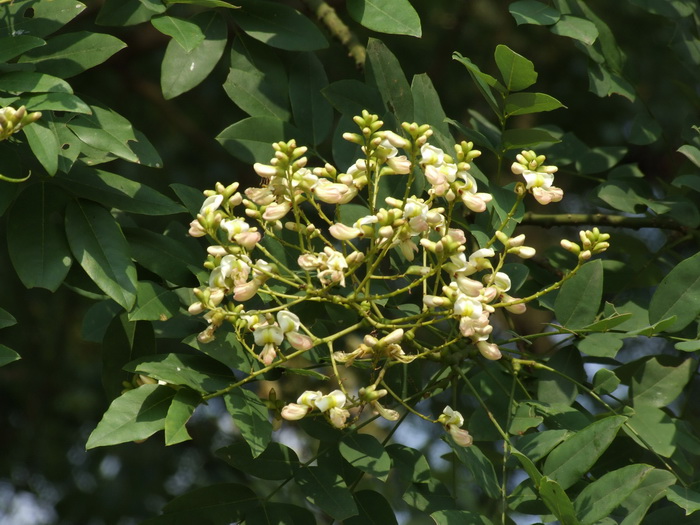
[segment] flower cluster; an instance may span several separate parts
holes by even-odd
[[[515,186],[516,206],[489,240],[472,236],[462,218],[486,212],[495,196],[478,188],[487,182],[472,175],[472,164],[481,154],[470,141],[456,144],[451,155],[431,143],[432,131],[428,125],[402,123],[403,135],[382,129],[382,121],[365,111],[354,119],[361,131],[342,136],[361,147],[362,156],[343,171],[327,163],[320,167],[308,167],[307,149],[291,141],[273,144],[274,156],[268,164],[256,163],[253,167],[263,184],[240,191],[238,182],[210,190],[189,230],[191,236],[212,238],[205,267],[211,272],[207,284],[194,290],[197,300],[188,310],[193,314],[203,313],[208,325],[199,335],[200,342],[212,341],[218,328],[229,322],[243,346],[268,369],[315,347],[327,346],[330,352],[319,360],[324,365],[331,364],[340,388],[326,395],[310,390],[282,409],[281,416],[288,420],[300,419],[316,409],[338,428],[346,426],[350,408],[369,406],[387,420],[395,420],[399,414],[377,402],[389,391],[379,387],[388,366],[409,363],[423,357],[441,358],[442,352],[429,347],[436,334],[444,338],[446,350],[466,346],[490,360],[502,358],[501,348],[491,340],[493,314],[500,308],[516,315],[525,312],[527,302],[537,297],[511,297],[512,281],[504,267],[507,257],[531,258],[536,254],[523,235],[511,235],[514,212],[529,191],[541,205],[561,200],[563,192],[552,184],[557,167],[545,165],[545,157],[529,150],[520,152],[510,169],[525,180]],[[313,316],[303,325],[304,305],[312,303],[339,307],[354,314],[357,322],[333,332],[326,323],[319,332]],[[377,376],[349,402],[335,362],[350,366],[360,361],[371,362]],[[562,246],[579,257],[579,264],[608,248],[608,236],[596,230],[580,233],[581,245],[562,240]],[[459,444],[471,444],[460,414],[447,407],[439,420]],[[346,351],[334,351],[333,344],[359,332],[362,342]],[[417,309],[401,317],[395,314],[407,302]],[[436,328],[437,323],[452,325],[447,334]]]
[[[38,120],[42,116],[42,112],[34,112],[28,113],[24,105],[17,109],[15,109],[9,106],[0,108],[0,141],[7,139],[13,134],[19,131],[24,127]]]

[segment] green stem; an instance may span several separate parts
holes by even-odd
[[[631,228],[635,229],[644,228],[655,228],[668,229],[687,232],[689,228],[673,219],[666,217],[630,217],[618,215],[600,214],[539,214],[526,211],[521,222],[522,225],[535,225],[544,227],[565,226],[598,225]]]
[[[322,0],[302,0],[309,8],[326,27],[334,38],[339,40],[344,46],[348,48],[349,54],[354,60],[356,65],[359,69],[363,69],[366,58],[366,51],[363,45],[359,41],[357,37],[338,16],[335,10],[329,4]]]

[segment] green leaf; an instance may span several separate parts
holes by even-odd
[[[232,483],[224,483],[212,485],[194,490],[176,498],[164,506],[162,515],[142,522],[142,525],[191,525],[195,523],[200,523],[210,525],[227,525],[241,521],[248,511],[256,506],[260,502],[257,496],[248,485]]]
[[[677,149],[677,151],[687,157],[695,166],[700,167],[700,149],[694,146],[690,145],[684,145]]]
[[[684,328],[694,321],[700,313],[700,254],[695,254],[680,263],[670,271],[658,286],[651,300],[649,307],[649,321],[654,323],[672,316],[676,316],[676,322],[666,331],[673,332],[678,331]]]
[[[269,163],[274,153],[271,144],[279,141],[291,139],[298,135],[293,126],[279,119],[263,117],[251,117],[239,121],[223,130],[215,139],[232,155],[245,163],[252,164],[256,162]]]
[[[640,446],[650,449],[656,454],[669,458],[675,453],[678,430],[675,420],[670,417],[667,413],[660,408],[646,405],[641,405],[634,408],[634,412],[628,421],[624,429],[631,438],[638,442]]]
[[[589,46],[595,42],[599,35],[598,30],[594,23],[586,19],[564,14],[551,28],[552,33],[578,40]]]
[[[414,114],[413,99],[410,87],[398,60],[382,41],[370,38],[367,45],[367,55],[366,76],[369,83],[376,86],[386,106],[395,116],[398,122],[412,122]]]
[[[155,337],[152,324],[148,322],[130,322],[126,314],[120,311],[121,315],[113,315],[105,320],[108,325],[104,331],[101,341],[102,345],[102,381],[104,389],[110,398],[117,397],[123,391],[125,382],[129,383],[133,378],[133,374],[126,372],[123,367],[128,363],[140,357],[154,355],[155,351]],[[103,301],[107,304],[115,304],[111,301]]]
[[[588,68],[589,86],[589,90],[600,97],[606,97],[614,94],[618,94],[633,102],[637,99],[635,89],[630,82],[618,74],[611,71],[602,64],[591,63]]]
[[[493,525],[492,521],[481,513],[462,510],[442,510],[431,513],[430,516],[434,521],[438,525]]]
[[[207,343],[202,343],[198,341],[195,334],[182,341],[186,344],[198,350],[232,368],[246,371],[251,370],[254,366],[255,360],[245,348],[241,344],[236,333],[228,331],[223,327],[217,330],[215,340]]]
[[[680,351],[691,352],[700,350],[700,339],[696,340],[690,341],[682,341],[675,344],[674,348]]]
[[[18,35],[16,36],[0,38],[0,63],[6,62],[32,49],[46,45],[46,43],[43,39],[28,35]],[[3,91],[5,90],[3,85]]]
[[[17,324],[16,319],[8,312],[1,308],[0,309],[0,329],[6,328]]]
[[[0,367],[1,367],[18,360],[22,358],[18,353],[4,345],[0,344]]]
[[[90,435],[86,445],[87,449],[146,439],[158,431],[164,429],[168,408],[175,394],[175,390],[166,386],[147,384],[136,389],[128,391],[113,401],[94,430]]]
[[[139,281],[137,285],[137,296],[136,303],[133,310],[129,314],[129,321],[144,320],[164,321],[174,316],[178,311],[180,307],[180,300],[174,292],[167,290],[152,282],[148,281]]]
[[[536,428],[542,423],[543,417],[535,415],[535,408],[526,404],[520,403],[514,413],[507,431],[513,435],[521,435],[531,428]]]
[[[128,120],[110,109],[92,105],[92,115],[80,115],[70,121],[67,125],[70,130],[77,135],[80,140],[89,146],[101,151],[107,152],[131,162],[138,162],[138,157],[126,143],[136,140],[136,136],[132,127]]]
[[[232,68],[223,86],[229,97],[235,104],[252,117],[265,117],[288,121],[291,115],[286,91],[279,90],[279,84],[272,83],[264,72],[251,69],[245,70]]]
[[[653,14],[675,19],[691,16],[695,11],[696,6],[694,2],[690,2],[682,0],[631,0],[631,3]]]
[[[140,0],[106,0],[99,12],[95,21],[98,25],[113,26],[131,26],[146,22],[152,18],[156,13],[151,6],[147,5]],[[163,12],[166,8],[161,4]]]
[[[306,467],[295,471],[294,479],[307,500],[320,508],[336,520],[343,520],[356,515],[359,511],[351,493],[340,475],[321,467]]]
[[[375,437],[368,434],[362,434],[352,433],[341,441],[339,445],[339,450],[341,454],[352,466],[385,482],[391,468],[391,459],[381,444]]]
[[[456,60],[466,67],[473,81],[488,104],[496,116],[500,118],[502,117],[501,103],[495,98],[494,91],[505,94],[507,90],[497,79],[492,76],[482,72],[477,65],[472,62],[469,58],[463,56],[459,53],[455,52],[452,59]]]
[[[31,186],[25,190],[15,202],[8,216],[8,220],[11,225],[21,225],[21,227],[10,227],[7,231],[7,239],[10,258],[15,270],[26,288],[41,287],[55,292],[65,278],[72,263],[71,253],[67,243],[63,221],[63,213],[66,203],[66,196],[62,191],[55,188],[47,188],[45,182]]]
[[[354,493],[354,499],[358,509],[359,514],[344,520],[343,525],[398,525],[396,517],[391,506],[384,496],[373,490],[362,490]]]
[[[634,464],[606,473],[594,482],[585,487],[575,500],[574,507],[582,525],[592,525],[601,519],[607,516],[627,498],[653,469],[651,465]]]
[[[113,173],[108,172],[93,168],[80,168],[59,176],[56,181],[79,197],[98,202],[106,207],[143,215],[167,215],[185,212],[184,208],[172,200],[148,186]]]
[[[36,66],[37,71],[50,74],[64,79],[74,76],[100,64],[125,47],[125,43],[113,36],[105,34],[81,31],[73,33],[65,33],[50,39],[44,47],[34,49],[26,53],[19,59],[19,63],[30,62]]]
[[[527,88],[534,84],[538,78],[532,62],[509,48],[505,45],[500,44],[496,47],[495,54],[495,60],[505,86],[510,91],[519,91]]]
[[[322,63],[314,53],[303,53],[298,55],[290,65],[289,93],[295,125],[304,135],[307,142],[313,145],[318,145],[327,138],[331,130],[333,122],[333,111],[331,106],[324,97],[319,96],[328,85],[328,80]]]
[[[258,396],[251,391],[243,388],[237,388],[223,395],[228,410],[241,434],[248,444],[254,457],[258,457],[264,452],[271,440],[272,425],[268,418],[268,409]]]
[[[17,104],[25,105],[28,111],[45,111],[49,110],[88,114],[92,112],[91,108],[84,102],[76,96],[69,93],[57,92],[39,93],[21,97]],[[38,120],[38,124],[42,124],[45,120]],[[25,130],[31,128],[24,128]]]
[[[593,380],[593,390],[599,394],[612,394],[617,389],[620,384],[620,380],[613,371],[605,368],[600,368],[595,374]]]
[[[49,175],[51,176],[55,175],[58,169],[58,161],[60,148],[55,131],[48,126],[45,122],[39,121],[32,125],[24,127],[23,130],[33,153]]]
[[[456,444],[450,436],[446,436],[446,440],[459,460],[465,464],[474,477],[474,481],[482,488],[489,497],[494,498],[498,498],[500,491],[500,486],[492,463],[481,451],[476,445],[465,447]]]
[[[413,483],[405,493],[402,498],[407,504],[414,508],[426,513],[430,513],[441,510],[448,510],[456,509],[456,505],[455,501],[447,487],[442,482],[432,477],[425,483]]]
[[[635,117],[632,123],[629,133],[629,142],[636,145],[646,145],[656,142],[660,137],[663,131],[662,127],[655,119],[645,112],[639,112]]]
[[[417,13],[408,0],[349,0],[347,4],[348,13],[357,22],[369,29],[382,33],[408,35],[421,38],[422,33],[420,19]]]
[[[437,143],[444,151],[448,151],[453,145],[454,141],[451,135],[446,115],[442,107],[439,96],[429,77],[425,74],[414,75],[411,86],[411,90],[414,104],[414,118],[416,122],[424,123],[430,125],[434,133],[431,140]]]
[[[550,510],[559,520],[562,525],[578,525],[579,523],[576,517],[573,504],[566,494],[563,488],[554,480],[544,475],[540,482],[538,489],[540,496]]]
[[[136,270],[130,256],[129,248],[118,224],[109,211],[100,206],[89,202],[73,201],[68,206],[66,213],[66,234],[71,251],[75,258],[98,287],[128,311],[132,308],[136,300]]]
[[[624,334],[612,333],[589,333],[584,338],[576,341],[576,347],[582,352],[590,356],[614,358],[623,345],[623,340],[626,336]]]
[[[73,0],[40,0],[32,3],[32,16],[25,16],[27,6],[25,2],[17,1],[2,6],[5,20],[0,27],[0,37],[13,37],[17,35],[31,35],[39,38],[43,38],[55,32],[83,11],[86,7],[83,3]]]
[[[190,418],[201,401],[201,397],[195,392],[186,388],[177,391],[168,410],[164,424],[165,436],[165,445],[168,446],[183,442],[191,439],[185,425]]]
[[[585,381],[585,374],[581,354],[570,346],[558,350],[547,362],[548,366],[560,373],[544,370],[538,371],[537,400],[551,404],[571,405],[579,393],[577,385],[569,377],[579,382]]]
[[[554,8],[535,0],[520,0],[509,4],[508,9],[518,25],[526,24],[545,25],[551,25],[555,23],[559,20],[561,15],[559,11]]]
[[[700,493],[678,485],[673,485],[675,486],[668,487],[666,495],[668,500],[674,503],[685,510],[685,515],[687,516],[699,510],[700,510]]]
[[[562,141],[544,129],[508,129],[503,132],[501,140],[501,147],[504,152],[516,149],[521,149],[534,148],[542,144],[555,143]]]
[[[555,430],[545,430],[534,433],[527,434],[518,439],[517,444],[518,450],[530,460],[536,462],[542,459],[557,446],[572,435],[570,431],[562,429]]]
[[[546,94],[540,93],[512,93],[507,96],[505,100],[504,113],[506,117],[517,115],[536,113],[554,110],[565,106],[556,99]]]
[[[692,358],[682,359],[670,356],[658,356],[642,361],[642,365],[637,367],[632,376],[630,384],[630,399],[635,407],[642,406],[663,407],[668,405],[682,393],[684,387],[693,375],[695,367],[695,362]]]
[[[301,464],[295,451],[285,445],[275,442],[271,442],[262,454],[254,458],[248,445],[242,441],[238,441],[229,446],[217,450],[216,455],[230,465],[243,472],[265,480],[284,480],[293,476],[295,471],[300,468]]]
[[[241,5],[235,5],[228,2],[224,0],[163,0],[166,5],[183,4],[199,6],[209,8],[215,8],[220,7],[234,9],[238,9]]]
[[[375,114],[382,114],[385,110],[381,96],[376,88],[356,80],[348,79],[344,79],[330,84],[321,91],[324,96],[331,104],[334,108],[342,114],[349,117],[360,115],[363,109]]]
[[[10,93],[23,93],[27,92],[36,93],[44,93],[51,92],[72,94],[73,90],[67,82],[59,78],[49,75],[41,73],[25,71],[17,71],[2,74],[1,90]]]
[[[237,0],[236,4],[243,8],[232,12],[231,16],[244,32],[253,38],[273,47],[293,51],[312,51],[328,47],[328,42],[323,34],[315,24],[296,10],[288,6],[273,2],[261,0]]]
[[[124,366],[124,370],[138,374],[146,375],[154,379],[177,385],[187,386],[194,390],[204,394],[222,389],[236,381],[228,368],[207,356],[169,353],[170,354],[155,354],[142,357],[130,362]]]
[[[564,490],[570,487],[580,479],[595,463],[611,443],[620,427],[628,419],[622,416],[610,416],[590,424],[553,450],[546,459],[543,469],[543,474],[553,481],[557,482]]]
[[[161,69],[161,88],[165,99],[172,99],[192,89],[201,83],[211,72],[219,61],[224,51],[227,41],[227,27],[223,19],[214,11],[200,13],[190,20],[202,30],[205,39],[190,51],[186,51],[177,41],[173,40],[167,46]]]
[[[397,493],[402,494],[411,483],[423,483],[428,481],[431,476],[430,467],[424,455],[418,450],[397,443],[393,443],[384,448],[391,458],[392,464],[392,470],[390,474],[390,480],[398,485]]]
[[[677,481],[675,476],[668,470],[652,469],[630,496],[622,503],[621,508],[628,510],[628,514],[620,525],[639,525],[646,514],[650,506],[656,501],[665,495],[667,487],[673,484]]]
[[[246,525],[301,525],[314,523],[316,521],[313,513],[309,510],[300,506],[284,503],[270,502],[262,502],[260,506],[247,512],[245,518]]]
[[[593,322],[599,310],[603,291],[603,269],[602,262],[598,259],[584,264],[577,273],[563,284],[555,301],[555,313],[559,322],[562,326],[574,330],[585,326]]]
[[[205,38],[205,36],[201,26],[191,21],[165,15],[154,18],[150,22],[157,30],[166,35],[170,36],[188,53],[202,43]]]
[[[613,328],[627,321],[632,317],[632,313],[628,313],[618,314],[616,313],[606,318],[602,319],[584,327],[585,330],[599,332],[604,332]]]

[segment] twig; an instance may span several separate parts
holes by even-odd
[[[366,52],[365,48],[360,42],[357,37],[338,16],[334,8],[323,0],[302,0],[326,27],[333,36],[349,49],[349,54],[354,60],[357,67],[361,69],[365,66]]]

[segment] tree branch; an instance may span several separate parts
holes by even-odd
[[[673,219],[665,217],[630,217],[618,215],[596,214],[554,214],[554,215],[526,212],[523,217],[521,224],[534,225],[545,227],[577,225],[599,225],[630,228],[636,229],[643,228],[655,228],[675,230],[683,232],[687,232],[689,228]]]
[[[365,48],[360,42],[357,37],[337,15],[335,9],[323,0],[302,0],[309,8],[326,27],[332,35],[344,45],[349,51],[349,55],[354,59],[356,66],[360,69],[364,67],[366,56],[366,52]]]

